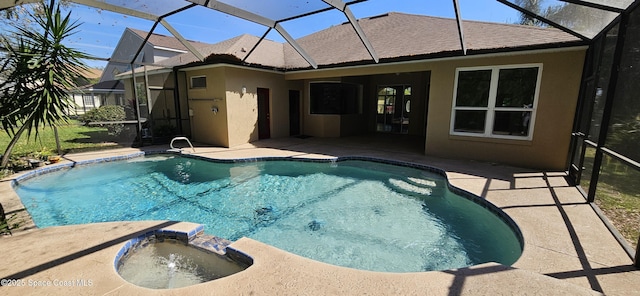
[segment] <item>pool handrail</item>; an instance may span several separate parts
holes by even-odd
[[[170,143],[171,151],[178,151],[182,152],[182,148],[175,148],[173,145],[175,141],[180,140],[186,141],[192,149],[193,153],[196,153],[196,151],[194,147],[188,138],[183,136],[178,136],[180,137],[174,137],[171,141]]]

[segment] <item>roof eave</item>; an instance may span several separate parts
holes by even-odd
[[[403,56],[388,58],[381,58],[378,64],[370,60],[353,61],[341,63],[319,65],[318,70],[328,70],[340,68],[368,66],[379,66],[387,64],[402,63],[420,62],[445,59],[456,59],[477,58],[481,56],[512,53],[516,54],[534,51],[542,51],[564,49],[570,50],[584,47],[585,50],[588,45],[586,41],[578,40],[577,41],[553,43],[512,47],[484,49],[467,49],[466,55],[460,50],[438,52],[418,55]],[[285,70],[291,73],[298,72],[315,71],[308,67],[306,68],[291,68]]]
[[[332,64],[319,64],[317,70],[328,70],[332,69],[359,66],[365,66],[380,65],[404,62],[422,62],[430,60],[464,58],[477,57],[483,55],[514,53],[520,53],[529,51],[546,50],[550,50],[566,48],[573,48],[583,46],[588,46],[587,42],[581,40],[542,44],[513,47],[478,49],[468,49],[465,55],[462,50],[445,51],[433,53],[387,58],[380,58],[379,63],[369,60],[352,61]],[[316,70],[310,66],[305,67],[287,68],[278,67],[232,60],[228,59],[223,60],[211,59],[206,59],[205,61],[199,62],[193,62],[183,65],[176,66],[172,69],[183,71],[195,68],[199,68],[218,65],[230,65],[263,70],[285,73],[289,72],[312,71]]]

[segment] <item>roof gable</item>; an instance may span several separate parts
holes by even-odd
[[[189,50],[175,37],[152,33],[149,37],[148,42],[149,43],[156,47],[161,47],[178,50],[185,51]],[[131,28],[126,28],[140,37],[144,40],[148,36],[149,32]],[[208,44],[196,41],[186,40],[196,47],[206,46]]]
[[[237,57],[239,63],[246,57],[256,44],[258,45],[245,62],[251,64],[282,69],[285,68],[284,52],[282,43],[264,39],[260,43],[260,38],[252,35],[245,34],[214,44],[207,45],[199,48],[200,52],[209,60],[218,60],[214,57],[224,55]],[[200,62],[192,53],[186,53],[162,61],[158,64],[165,66],[179,66]]]

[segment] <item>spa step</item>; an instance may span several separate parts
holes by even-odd
[[[226,239],[214,236],[207,235],[203,235],[197,237],[190,241],[190,244],[209,251],[222,255],[226,254],[226,249],[228,245],[232,243],[232,242]]]

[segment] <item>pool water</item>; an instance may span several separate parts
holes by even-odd
[[[188,157],[156,155],[121,161],[78,166],[53,172],[19,182],[16,191],[38,227],[127,220],[177,220],[204,224],[206,233],[231,240],[248,237],[305,257],[336,265],[367,270],[393,272],[413,272],[459,268],[487,262],[495,262],[510,265],[518,259],[522,250],[521,242],[514,230],[495,214],[472,200],[452,193],[447,187],[445,177],[428,171],[376,162],[353,160],[333,162],[311,162],[276,160],[229,163],[212,162]]]

